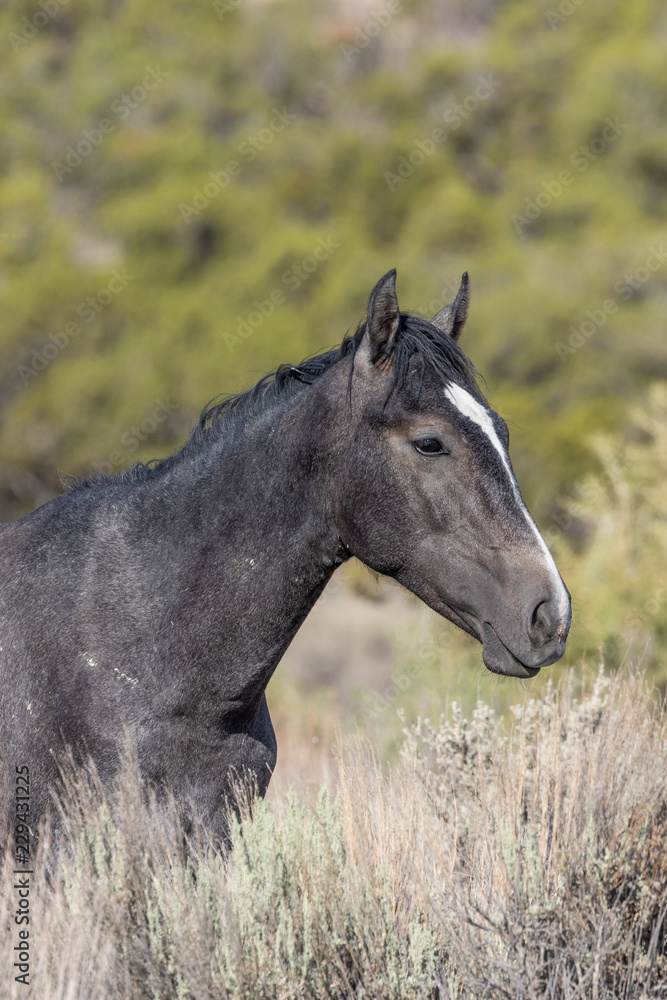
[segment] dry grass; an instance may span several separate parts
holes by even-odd
[[[586,696],[575,700],[571,684],[515,709],[513,727],[502,726],[483,704],[468,721],[457,710],[436,725],[423,720],[407,730],[401,763],[386,775],[360,740],[340,749],[336,790],[323,789],[315,806],[300,802],[296,794],[255,805],[253,817],[234,824],[232,852],[226,857],[214,852],[198,830],[185,851],[173,808],[146,799],[131,760],[125,764],[115,796],[107,798],[92,775],[70,775],[59,842],[45,840],[36,865],[32,903],[32,996],[45,1000],[269,998],[483,998],[634,998],[667,996],[667,963],[664,923],[667,901],[667,764],[666,717],[642,691],[638,679],[627,674],[611,681],[601,675]],[[10,1000],[28,995],[11,977],[13,929],[0,945],[2,995]],[[11,923],[14,898],[3,890],[2,926]],[[7,859],[1,886],[11,886],[11,864]]]

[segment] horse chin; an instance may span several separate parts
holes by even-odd
[[[483,662],[490,671],[497,674],[525,679],[534,677],[538,674],[542,666],[529,667],[520,662],[504,644],[490,624],[485,622],[483,626]]]
[[[482,653],[483,661],[488,670],[496,674],[526,679],[536,676],[542,667],[553,663],[562,656],[562,650],[554,653],[537,666],[526,666],[507,648],[489,623],[460,608],[456,610],[444,600],[436,590],[421,583],[416,587],[413,581],[397,573],[395,578],[415,594],[436,612],[447,619],[481,643],[483,647]]]

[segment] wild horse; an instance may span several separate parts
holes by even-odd
[[[491,672],[526,678],[563,656],[571,616],[569,596],[547,547],[524,504],[510,464],[506,423],[484,402],[471,364],[457,344],[469,307],[467,273],[454,300],[429,322],[399,311],[393,270],[371,292],[366,322],[338,348],[266,377],[250,390],[207,408],[185,446],[171,457],[108,476],[75,482],[72,489],[17,521],[0,527],[0,753],[7,777],[7,817],[13,810],[15,768],[27,764],[33,777],[31,826],[42,816],[58,771],[57,757],[67,745],[91,755],[104,782],[113,777],[124,732],[133,740],[144,777],[158,786],[168,784],[185,810],[193,807],[218,836],[224,836],[226,795],[232,773],[251,775],[263,795],[276,762],[276,744],[264,692],[276,665],[336,568],[353,554],[374,570],[389,575],[483,644],[483,660]]]

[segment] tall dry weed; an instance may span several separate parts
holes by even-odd
[[[437,723],[421,720],[406,729],[401,763],[387,775],[363,740],[340,747],[336,787],[322,790],[314,807],[291,794],[274,803],[245,804],[232,824],[231,852],[216,852],[201,828],[184,835],[173,802],[145,793],[130,755],[112,792],[103,790],[93,771],[67,771],[59,833],[43,837],[33,877],[31,995],[42,1000],[168,1000],[370,998],[603,998],[667,996],[664,921],[667,902],[667,749],[664,717],[630,673],[611,680],[601,673],[591,691],[577,700],[572,682],[517,707],[508,729],[481,703],[469,720],[457,708]],[[0,975],[7,1000],[29,995],[13,978],[11,860],[8,856],[2,876],[1,917],[8,930],[0,947]]]

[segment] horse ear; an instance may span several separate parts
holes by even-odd
[[[460,287],[453,301],[436,314],[430,322],[446,335],[457,341],[459,338],[467,318],[470,289],[469,276],[467,270],[462,276]]]
[[[395,339],[399,324],[399,308],[395,290],[396,270],[392,269],[378,281],[370,296],[367,314],[366,334],[369,345],[372,364],[377,364],[380,360],[390,357],[393,350]]]

